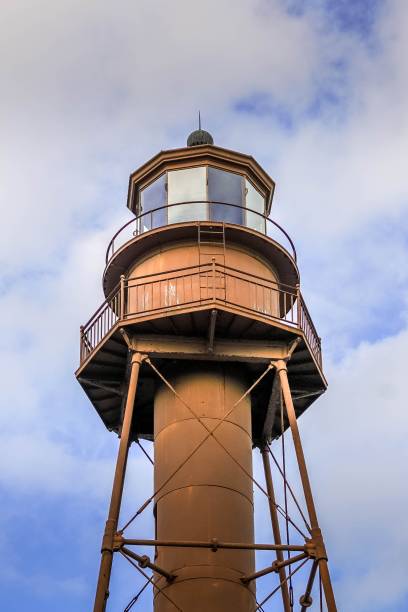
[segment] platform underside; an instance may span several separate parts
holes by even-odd
[[[129,372],[129,348],[119,329],[125,329],[128,336],[144,342],[152,361],[164,375],[182,361],[200,360],[205,368],[205,361],[220,360],[220,355],[216,348],[230,341],[239,348],[227,355],[221,356],[222,360],[236,361],[250,386],[266,368],[270,360],[267,346],[273,345],[286,347],[298,338],[298,343],[288,364],[288,374],[296,412],[298,417],[324,392],[327,386],[323,373],[307,343],[302,332],[297,328],[265,322],[217,308],[202,309],[144,321],[121,321],[111,331],[76,372],[78,380],[107,428],[114,431],[119,431]],[[275,373],[272,369],[251,392],[253,444],[258,445],[266,436],[271,439],[281,434],[280,395],[276,393]],[[156,388],[160,381],[157,375],[148,364],[143,364],[140,372],[132,437],[151,440],[153,436],[153,400]],[[187,337],[189,341],[207,349],[193,355],[175,351],[163,349],[163,340],[171,336],[176,342]],[[239,355],[240,350],[249,345],[255,347],[249,351],[253,358],[242,360]]]

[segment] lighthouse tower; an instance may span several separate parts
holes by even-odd
[[[101,550],[101,561],[94,611],[109,609],[109,585],[113,558],[122,555],[152,582],[154,611],[212,612],[265,610],[276,593],[274,610],[310,609],[316,592],[330,612],[336,611],[324,544],[317,517],[299,433],[297,419],[327,387],[322,368],[321,344],[301,292],[295,248],[289,234],[270,217],[275,183],[251,156],[216,146],[210,133],[200,129],[190,134],[186,147],[160,152],[130,175],[127,205],[133,216],[113,237],[107,249],[103,286],[106,299],[80,332],[80,365],[75,375],[109,431],[115,431],[120,439],[111,499]],[[129,447],[144,440],[154,443],[154,489],[132,518],[119,516]],[[285,467],[276,460],[273,446],[285,437],[292,436],[306,511],[302,511],[287,480]],[[272,537],[268,544],[254,541],[254,486],[267,496]],[[289,542],[288,533],[297,524],[276,498],[276,479],[283,479],[284,493],[295,498],[303,523],[296,542]],[[127,529],[147,508],[154,512],[155,538],[127,539]],[[261,451],[265,476],[261,484],[254,477],[252,465],[253,449]],[[260,579],[270,580],[272,595],[258,602],[255,584]],[[267,567],[255,568],[255,551],[270,550],[271,562]],[[304,583],[294,601],[293,579],[301,565]]]

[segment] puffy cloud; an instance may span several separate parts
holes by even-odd
[[[274,214],[289,230],[298,245],[306,298],[328,349],[330,391],[302,419],[311,472],[335,570],[336,583],[344,609],[385,611],[402,600],[405,586],[397,568],[402,565],[405,494],[401,482],[406,461],[403,374],[403,346],[406,341],[407,190],[404,164],[407,154],[406,6],[392,0],[360,13],[363,2],[353,4],[353,15],[344,3],[269,1],[149,2],[38,2],[35,11],[23,0],[5,5],[1,24],[8,49],[0,55],[2,85],[0,198],[2,203],[0,314],[5,323],[0,342],[0,360],[3,376],[0,418],[2,447],[7,459],[0,470],[0,483],[6,494],[1,519],[7,536],[1,546],[9,551],[18,537],[9,529],[15,518],[14,505],[38,497],[61,508],[70,499],[86,523],[79,529],[80,515],[64,515],[65,523],[81,534],[85,574],[96,560],[102,524],[117,441],[106,433],[71,376],[77,360],[77,327],[103,300],[100,284],[105,246],[116,227],[128,218],[124,205],[127,174],[159,149],[182,145],[200,107],[216,143],[254,154],[278,182]],[[150,481],[144,466],[136,460],[129,472],[129,513]],[[57,591],[72,594],[66,606],[90,594],[75,576],[59,583],[53,576]],[[14,552],[4,584],[16,584],[22,557]],[[48,569],[44,567],[24,583],[24,590],[35,592],[34,582],[47,583]],[[382,600],[376,586],[388,581]],[[45,511],[43,528],[53,519]],[[54,543],[46,542],[56,559]]]
[[[328,366],[329,388],[325,396],[319,400],[301,420],[312,480],[316,489],[319,512],[327,537],[332,564],[337,575],[336,584],[341,609],[351,608],[357,612],[373,610],[401,609],[406,590],[404,551],[407,544],[408,528],[406,510],[408,503],[408,493],[404,484],[408,453],[406,442],[408,431],[408,418],[405,408],[405,355],[408,338],[408,330],[404,329],[398,335],[373,343],[363,343],[340,362]]]

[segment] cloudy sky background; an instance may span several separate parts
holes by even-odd
[[[129,173],[158,151],[184,145],[187,134],[195,127],[198,108],[218,145],[253,154],[278,183],[272,216],[286,227],[297,245],[304,294],[322,338],[329,391],[300,421],[321,521],[325,532],[340,610],[355,612],[408,610],[406,548],[408,544],[406,468],[407,464],[406,357],[408,334],[408,119],[408,4],[401,0],[240,0],[103,2],[5,0],[1,10],[0,192],[2,216],[0,248],[1,384],[0,405],[0,548],[1,609],[7,611],[69,612],[90,609],[117,443],[105,430],[73,376],[78,360],[78,329],[103,300],[101,285],[105,247],[114,231],[130,217],[124,205]],[[151,479],[148,462],[133,449],[124,515],[147,496]],[[110,610],[122,610],[138,586],[120,558],[123,572],[114,572]],[[140,523],[139,534],[152,523],[148,515]]]

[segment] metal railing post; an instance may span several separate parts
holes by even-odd
[[[216,272],[215,261],[215,257],[212,257],[212,267],[213,285],[213,300],[216,301]]]
[[[84,327],[82,324],[80,327],[80,362],[81,364],[84,357],[84,343],[83,339],[84,335]]]
[[[301,329],[301,304],[300,285],[298,284],[296,284],[296,290],[297,310],[297,324],[300,329]]]
[[[120,319],[124,320],[125,314],[125,276],[122,274],[120,277]]]

